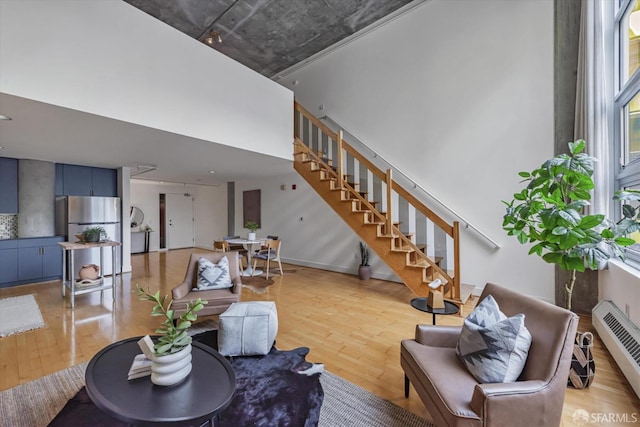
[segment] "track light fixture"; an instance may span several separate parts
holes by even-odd
[[[211,31],[210,31],[208,36],[204,38],[204,42],[209,45],[213,45],[216,43],[222,43],[222,40],[220,35],[217,31],[213,30]]]

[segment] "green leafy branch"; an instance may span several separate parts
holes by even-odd
[[[255,222],[251,221],[247,221],[244,225],[245,228],[250,230],[251,232],[255,232],[261,227]]]
[[[584,208],[590,205],[591,191],[595,188],[592,177],[596,159],[583,152],[586,145],[584,139],[569,143],[569,154],[561,154],[545,162],[532,172],[519,172],[526,186],[519,192],[514,194],[510,202],[503,201],[506,205],[506,213],[503,219],[503,228],[508,234],[517,238],[521,244],[534,243],[528,253],[539,255],[545,262],[558,264],[561,268],[572,272],[570,282],[564,286],[567,299],[566,307],[570,309],[576,271],[583,272],[586,268],[597,270],[599,265],[613,255],[622,259],[625,258],[624,247],[632,245],[636,241],[625,236],[638,229],[638,209],[627,203],[640,200],[640,192],[635,191],[617,192],[614,199],[624,201],[623,208],[624,218],[615,225],[602,214],[584,215]]]
[[[145,291],[137,286],[138,296],[140,300],[151,301],[154,305],[151,312],[151,316],[164,316],[165,318],[160,327],[154,331],[160,335],[158,341],[154,346],[154,350],[157,355],[162,355],[171,354],[179,351],[191,343],[192,339],[187,332],[188,329],[197,318],[196,312],[201,310],[208,302],[200,298],[187,304],[186,310],[174,321],[175,311],[171,308],[173,300],[169,300],[168,295],[160,296],[159,290],[152,294],[149,289]]]

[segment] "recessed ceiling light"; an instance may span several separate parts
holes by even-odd
[[[0,149],[4,149],[5,147],[4,146],[0,146]]]
[[[4,115],[0,115],[0,120],[12,120],[11,117],[6,116]]]
[[[214,174],[217,172],[214,170],[209,170],[208,174],[209,173],[210,174]]]

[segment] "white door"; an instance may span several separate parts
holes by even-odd
[[[165,228],[167,231],[167,241],[166,245],[167,249],[189,248],[194,246],[194,230],[193,197],[190,195],[176,194],[166,194],[165,200],[166,204]]]

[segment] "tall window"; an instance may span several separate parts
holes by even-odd
[[[620,0],[615,14],[614,37],[615,44],[614,53],[615,70],[614,81],[615,92],[614,103],[614,135],[615,141],[612,155],[615,177],[615,189],[640,189],[640,15],[640,0]],[[629,258],[633,261],[640,262],[640,233],[635,233],[631,236],[639,243],[629,248],[628,252]],[[616,218],[620,218],[620,207],[616,206]]]

